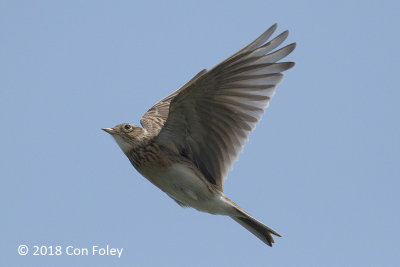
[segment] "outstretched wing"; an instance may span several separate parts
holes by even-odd
[[[225,176],[238,156],[248,138],[249,133],[253,130],[256,124],[260,119],[271,98],[274,94],[276,85],[282,80],[283,76],[282,72],[294,66],[294,62],[287,62],[275,63],[294,51],[295,43],[274,51],[288,36],[288,30],[282,33],[270,41],[266,43],[277,27],[276,23],[253,42],[218,65],[193,81],[184,88],[177,91],[174,97],[169,100],[169,112],[166,120],[162,116],[163,126],[156,139],[158,144],[184,156],[194,163],[210,183],[214,184],[222,190]]]
[[[169,107],[172,100],[178,93],[185,89],[196,80],[206,72],[205,68],[195,76],[188,82],[183,86],[157,103],[152,107],[144,114],[140,120],[141,125],[150,133],[154,136],[158,135],[165,122],[167,119],[169,112]]]

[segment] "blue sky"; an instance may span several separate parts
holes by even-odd
[[[0,64],[1,178],[1,228],[0,263],[5,266],[323,266],[397,266],[400,234],[399,193],[400,184],[399,107],[400,92],[397,79],[399,68],[399,4],[395,1],[251,1],[205,1],[200,2],[164,1],[0,1]],[[276,21],[280,32],[289,28],[290,34],[286,43],[297,42],[297,49],[287,58],[298,63],[286,75],[262,120],[257,127],[228,177],[225,187],[226,194],[250,213],[282,234],[271,249],[229,218],[211,215],[180,207],[136,172],[110,136],[99,129],[123,122],[139,123],[140,116],[156,102],[182,85],[203,68],[210,68],[246,45]],[[23,243],[31,249],[35,245],[89,248],[95,245],[124,248],[122,256],[18,256],[17,249]]]

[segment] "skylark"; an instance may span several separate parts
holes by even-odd
[[[254,218],[223,194],[223,184],[228,171],[237,159],[250,133],[256,126],[275,91],[275,87],[283,78],[282,72],[295,66],[294,62],[277,62],[295,50],[295,42],[277,50],[275,49],[288,37],[288,30],[267,42],[277,27],[276,23],[250,44],[210,70],[203,70],[182,87],[157,103],[144,114],[140,121],[143,128],[129,123],[120,124],[112,128],[102,129],[112,135],[133,166],[145,177],[183,207],[192,207],[200,211],[229,216],[269,246],[274,242],[272,235],[280,236],[278,233]]]

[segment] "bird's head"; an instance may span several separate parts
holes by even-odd
[[[140,146],[143,142],[146,136],[145,129],[135,125],[128,123],[124,123],[115,126],[111,128],[103,128],[103,130],[113,136],[117,143],[124,153],[128,153],[130,151],[134,148]]]

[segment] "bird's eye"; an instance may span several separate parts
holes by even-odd
[[[129,130],[133,127],[131,125],[127,124],[125,124],[124,127],[125,130]]]

